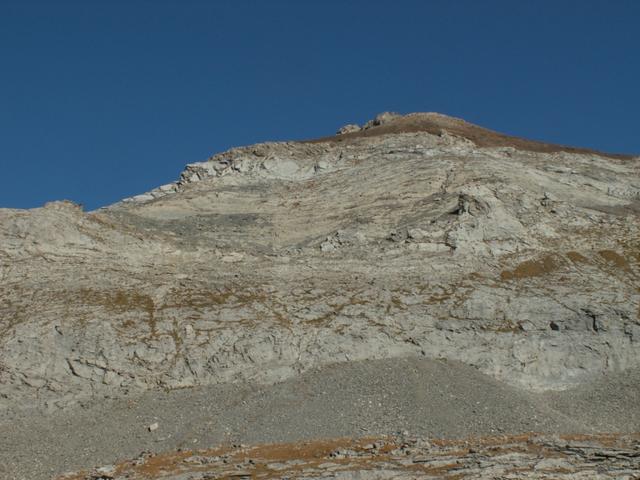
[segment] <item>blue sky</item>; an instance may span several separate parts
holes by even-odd
[[[616,152],[639,153],[640,61],[640,1],[395,0],[294,0],[164,1],[158,0],[58,1],[0,0],[0,178],[0,207],[32,208],[54,199],[70,199],[93,209],[176,179],[184,165],[231,147],[271,140],[301,139],[328,135],[345,123],[362,123],[382,111],[438,111],[513,135]]]

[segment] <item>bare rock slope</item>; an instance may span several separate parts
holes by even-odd
[[[400,115],[385,113],[363,126],[347,125],[335,136],[304,142],[268,143],[233,149],[186,167],[177,181],[91,213],[62,200],[31,211],[0,209],[0,477],[10,479],[43,479],[76,470],[69,478],[345,478],[638,478],[640,359],[640,159],[514,138],[435,113]],[[194,445],[221,448],[193,452]],[[308,443],[267,445],[271,441]]]
[[[351,127],[344,134],[311,142],[268,143],[229,150],[200,163],[188,165],[177,182],[88,214],[69,202],[57,202],[30,211],[0,209],[0,407],[5,410],[33,407],[55,408],[158,389],[173,389],[242,380],[272,383],[322,365],[359,360],[412,356],[457,360],[509,384],[531,390],[559,390],[640,365],[640,160],[636,157],[611,155],[514,139],[439,114],[383,115],[362,129]]]

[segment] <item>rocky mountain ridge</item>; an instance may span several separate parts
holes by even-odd
[[[186,167],[176,182],[90,213],[69,202],[54,202],[33,210],[0,209],[0,416],[12,425],[30,411],[65,415],[80,406],[96,408],[107,400],[120,401],[168,392],[236,384],[268,385],[297,378],[304,373],[353,363],[410,360],[462,362],[500,383],[523,392],[569,392],[640,367],[640,158],[516,139],[440,114],[382,115],[362,127],[350,126],[335,136],[307,142],[278,142],[235,148]],[[626,411],[629,432],[640,430],[635,413]],[[453,380],[444,378],[433,383],[433,389]]]
[[[200,164],[188,165],[173,189],[164,188],[89,214],[68,203],[55,203],[29,211],[1,211],[2,303],[1,395],[3,408],[35,403],[54,407],[89,398],[125,394],[157,387],[174,388],[245,379],[273,382],[329,362],[411,355],[460,360],[502,380],[531,389],[561,389],[600,374],[639,365],[638,344],[640,337],[638,160],[565,152],[543,153],[519,150],[512,147],[483,148],[456,135],[414,132],[387,134],[338,142],[264,144],[231,150]]]

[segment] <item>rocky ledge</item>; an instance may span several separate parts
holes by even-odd
[[[355,480],[364,478],[381,480],[474,479],[488,478],[513,479],[546,479],[563,480],[594,479],[636,480],[640,469],[640,438],[636,436],[548,436],[522,435],[515,437],[474,438],[463,441],[437,441],[419,438],[391,437],[307,442],[298,444],[276,444],[256,446],[237,445],[210,450],[184,451],[161,455],[143,453],[134,460],[115,465],[101,467],[91,471],[60,476],[58,480],[145,480],[150,478],[172,480],[202,480],[215,478],[260,479],[283,479],[290,478],[314,480],[327,479]]]

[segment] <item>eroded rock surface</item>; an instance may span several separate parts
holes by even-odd
[[[130,462],[98,468],[91,472],[63,476],[59,480],[131,479],[203,480],[213,478],[316,479],[339,479],[343,480],[372,479],[386,480],[449,479],[563,479],[567,480],[594,479],[634,480],[638,478],[640,467],[640,444],[637,436],[576,436],[570,437],[524,436],[514,437],[499,437],[452,442],[432,441],[420,438],[369,438],[357,441],[341,440],[257,446],[238,446],[207,451],[189,451],[157,456],[145,454]]]
[[[29,211],[0,210],[1,303],[0,400],[3,409],[35,404],[60,407],[80,401],[159,388],[178,388],[243,379],[274,382],[326,363],[412,355],[459,360],[508,383],[531,389],[562,389],[608,372],[620,371],[640,363],[640,304],[639,159],[616,158],[594,153],[539,152],[507,147],[478,147],[472,140],[446,132],[453,119],[425,114],[430,123],[442,119],[442,132],[393,133],[314,143],[272,143],[234,149],[188,167],[178,183],[89,214],[64,201]],[[365,130],[372,132],[420,116],[391,117]]]
[[[460,362],[525,395],[552,395],[583,388],[610,376],[618,379],[640,367],[640,159],[513,138],[439,114],[381,115],[361,127],[347,126],[337,136],[306,142],[268,143],[232,149],[186,167],[177,181],[88,214],[70,202],[55,202],[33,210],[0,210],[0,413],[5,420],[27,418],[32,409],[54,413],[81,406],[94,407],[106,399],[120,401],[167,391],[228,384],[269,385],[329,366],[359,361],[414,359]],[[624,384],[624,410],[613,412],[615,423],[593,420],[599,432],[630,419],[623,431],[637,431],[637,415]],[[381,478],[403,478],[405,466],[390,460],[379,468]],[[591,431],[583,414],[566,422],[567,430]],[[579,478],[592,478],[589,467],[563,465]],[[570,412],[572,395],[556,397],[564,412]],[[474,456],[461,458],[461,465],[478,465]],[[537,465],[526,453],[517,461]],[[337,466],[335,478],[351,478]],[[498,473],[503,460],[490,459]],[[313,467],[308,478],[323,478]]]

